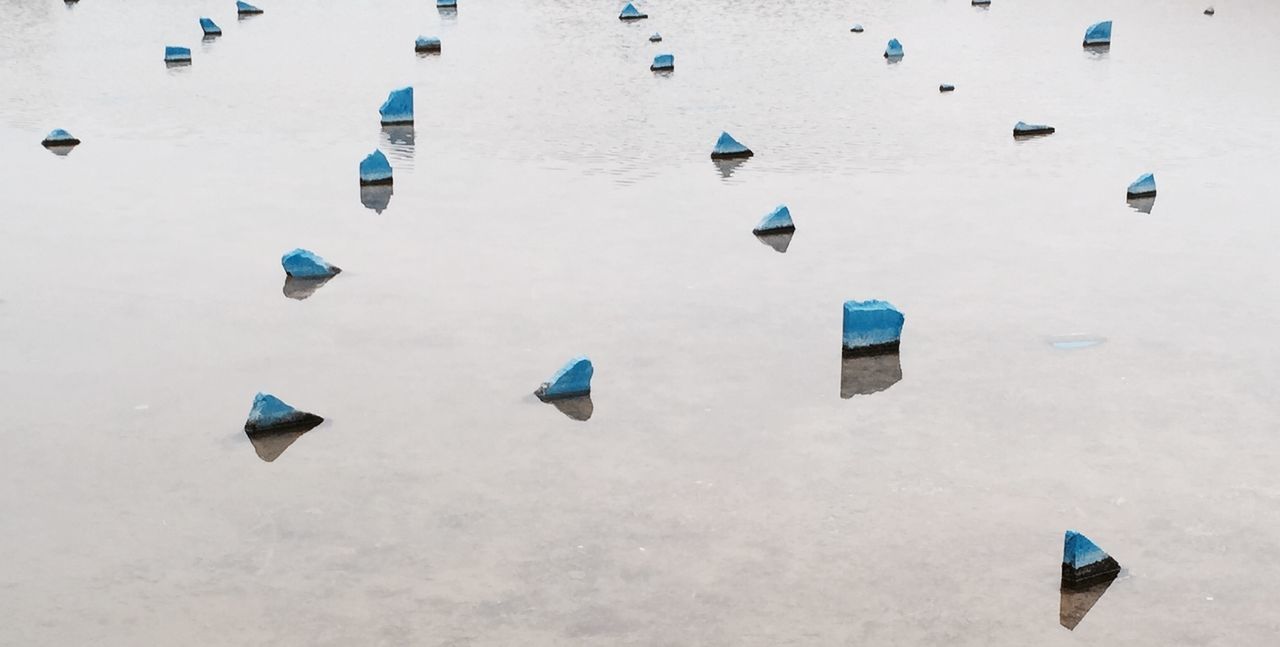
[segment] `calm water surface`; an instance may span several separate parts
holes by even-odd
[[[1273,645],[1280,628],[1280,482],[1277,208],[1280,4],[1264,0],[1223,1],[1210,19],[1201,1],[996,2],[986,11],[957,0],[772,2],[649,0],[650,20],[624,25],[613,2],[462,0],[457,14],[440,14],[429,1],[261,1],[266,14],[239,22],[229,1],[0,0],[6,35],[0,44],[0,407],[0,645],[1098,645]],[[907,316],[898,381],[867,396],[841,382],[840,302],[888,298]],[[1059,560],[1064,529],[1086,532],[1127,568],[1073,632],[1059,625]],[[329,419],[266,463],[241,429],[259,389]],[[566,359],[583,352],[596,362],[592,418],[582,423],[528,395]],[[347,270],[305,300],[285,298],[279,255],[302,245]],[[377,146],[395,165],[395,192],[377,212],[362,205],[355,166]],[[417,122],[412,138],[380,131],[376,110],[392,87],[415,86]],[[750,228],[779,202],[789,204],[799,229],[783,254],[756,240]],[[707,155],[722,128],[758,152],[743,165],[719,168]],[[1152,170],[1161,191],[1147,214],[1125,203],[1125,185]],[[1081,50],[1084,27],[1110,17],[1116,24],[1109,52]],[[85,142],[63,158],[38,145],[57,126]],[[1054,136],[1015,143],[1009,131],[1018,119],[1057,126]],[[164,44],[191,46],[192,66],[165,68]],[[417,34],[441,36],[441,56],[415,56]],[[888,37],[901,39],[907,56],[890,65],[880,55]],[[224,37],[202,43],[198,16],[220,22]],[[658,52],[676,54],[671,76],[647,71]]]

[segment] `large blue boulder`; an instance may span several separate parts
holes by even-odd
[[[66,147],[78,145],[81,141],[63,129],[54,129],[42,140],[41,144],[46,147]]]
[[[298,410],[272,395],[259,392],[255,397],[245,427],[246,432],[251,434],[290,430],[302,427],[313,427],[323,421],[321,417],[310,413]]]
[[[376,150],[364,158],[359,165],[360,185],[392,184],[392,169],[386,156],[380,150]]]
[[[436,53],[440,52],[442,48],[440,39],[436,37],[419,36],[415,41],[415,52],[424,53]]]
[[[216,23],[209,18],[205,17],[199,18],[199,23],[205,36],[218,36],[222,35],[222,30]]]
[[[1112,580],[1119,574],[1121,567],[1114,559],[1084,535],[1072,530],[1067,530],[1065,534],[1062,570],[1062,586],[1068,588],[1086,587],[1104,581]]]
[[[1109,45],[1111,40],[1112,22],[1108,20],[1091,25],[1086,31],[1083,42],[1084,47]]]
[[[904,51],[900,42],[895,38],[888,41],[884,54],[884,57],[888,59],[899,59],[903,57]]]
[[[392,90],[387,98],[379,109],[382,125],[407,124],[412,124],[414,120],[414,111],[413,90],[411,86]]]
[[[237,15],[251,15],[262,14],[263,10],[255,6],[241,0],[236,1]]]
[[[843,314],[843,355],[850,356],[872,355],[898,351],[904,320],[904,315],[890,303],[879,300],[858,301],[851,300],[844,303]]]
[[[535,391],[535,395],[544,401],[588,395],[590,391],[590,384],[593,374],[593,366],[590,360],[583,355],[570,360],[546,382]]]
[[[788,207],[784,205],[780,205],[771,212],[762,218],[753,230],[754,234],[778,233],[793,232],[796,230]]]
[[[722,132],[717,141],[711,155],[711,159],[725,159],[750,157],[754,154],[750,149],[740,143],[727,132]]]
[[[1013,133],[1014,137],[1020,137],[1053,134],[1055,132],[1055,128],[1051,126],[1042,124],[1030,124],[1020,121],[1013,127]]]
[[[341,269],[329,263],[319,256],[308,250],[298,248],[284,254],[281,260],[283,268],[289,276],[300,278],[328,278],[340,273]]]
[[[1146,173],[1130,184],[1127,190],[1127,198],[1133,198],[1155,197],[1156,193],[1156,184],[1152,173]]]
[[[620,11],[619,19],[624,21],[633,20],[637,20],[647,18],[647,14],[642,13],[633,3],[628,2],[621,12]]]
[[[653,71],[669,71],[674,70],[674,56],[671,54],[661,54],[656,55],[650,69]]]
[[[190,63],[192,59],[191,51],[189,48],[177,46],[165,46],[165,52],[164,59],[166,63]]]

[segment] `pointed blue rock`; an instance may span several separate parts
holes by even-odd
[[[392,184],[392,169],[386,156],[380,150],[376,150],[364,158],[359,165],[360,185],[369,185]]]
[[[47,147],[62,146],[71,146],[78,145],[81,141],[62,129],[54,129],[41,141],[42,145]]]
[[[655,57],[651,67],[651,71],[669,71],[674,69],[674,56],[671,54],[660,54]]]
[[[254,15],[263,13],[263,10],[255,6],[241,0],[236,1],[237,15]]]
[[[412,124],[414,120],[413,88],[410,86],[392,90],[387,98],[379,109],[382,125],[407,124]]]
[[[1055,132],[1055,128],[1051,126],[1042,124],[1030,124],[1020,121],[1013,127],[1013,135],[1016,137],[1020,136],[1039,135],[1051,134]]]
[[[590,360],[584,356],[579,356],[569,361],[546,382],[539,387],[535,393],[542,400],[548,400],[586,395],[590,393],[590,384],[593,374],[593,366]]]
[[[341,272],[341,269],[329,263],[319,256],[308,250],[297,248],[283,255],[281,261],[284,269],[288,275],[298,278],[324,278],[331,277]]]
[[[884,58],[901,58],[904,54],[903,48],[900,42],[895,38],[888,41],[884,54]]]
[[[654,32],[656,33],[651,34],[649,38],[649,42],[662,42],[663,38],[660,33]]]
[[[788,206],[780,205],[762,219],[753,230],[753,234],[782,233],[794,231],[795,229]]]
[[[419,36],[415,41],[415,52],[440,52],[442,48],[440,39],[436,37]]]
[[[843,323],[843,343],[844,355],[871,355],[898,351],[904,319],[904,315],[890,303],[879,300],[858,301],[852,300],[844,302]]]
[[[164,60],[168,63],[174,63],[191,62],[192,58],[190,49],[185,47],[173,46],[166,46]]]
[[[1127,197],[1132,198],[1152,197],[1156,195],[1156,184],[1152,173],[1146,173],[1130,184],[1127,190]]]
[[[1085,46],[1106,45],[1110,44],[1112,27],[1112,21],[1108,20],[1091,25],[1086,31],[1084,38],[1083,45]]]
[[[647,18],[647,14],[642,13],[633,3],[628,2],[626,6],[622,10],[619,15],[619,20],[635,20]]]
[[[199,18],[199,23],[205,36],[218,36],[222,35],[222,31],[220,27],[209,18],[205,17]]]
[[[1121,567],[1114,559],[1084,535],[1072,530],[1067,530],[1065,534],[1062,570],[1062,584],[1069,588],[1085,587],[1103,581],[1113,579],[1119,574]]]
[[[723,159],[749,157],[754,153],[747,147],[740,143],[727,132],[722,132],[717,141],[711,155],[712,159]]]
[[[253,433],[268,432],[303,426],[314,426],[322,422],[323,418],[310,413],[298,410],[272,395],[260,392],[255,395],[252,407],[245,425],[246,432]]]

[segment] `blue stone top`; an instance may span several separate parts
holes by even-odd
[[[674,56],[671,54],[660,54],[655,56],[653,63],[651,67],[658,69],[674,68]]]
[[[255,6],[241,0],[237,0],[236,4],[237,12],[240,13],[262,13],[261,9]]]
[[[1029,124],[1020,120],[1014,127],[1015,132],[1029,131],[1042,130],[1050,128],[1050,126],[1043,124]]]
[[[1130,194],[1144,194],[1156,192],[1156,184],[1152,173],[1146,173],[1129,185],[1127,192]]]
[[[793,229],[794,225],[788,207],[784,205],[780,205],[771,212],[765,216],[755,227],[754,232],[759,233],[782,229]]]
[[[749,152],[749,149],[739,142],[727,132],[722,132],[717,141],[713,150],[713,155],[728,154],[733,154]]]
[[[1109,555],[1084,535],[1072,530],[1067,530],[1065,534],[1064,545],[1063,563],[1073,569],[1081,568],[1107,559]]]
[[[543,399],[570,397],[584,395],[590,393],[590,384],[593,374],[593,366],[590,360],[583,355],[570,360],[539,390],[539,394]]]
[[[626,6],[622,10],[619,15],[619,19],[633,19],[644,18],[648,15],[642,13],[633,3],[628,2]]]
[[[379,109],[382,124],[412,123],[414,106],[413,99],[413,88],[410,86],[392,90],[386,100]]]
[[[904,54],[903,48],[900,42],[895,38],[888,41],[885,51],[884,56],[891,58],[902,57]]]
[[[51,131],[46,137],[44,141],[47,142],[74,141],[76,138],[63,129],[58,128]]]
[[[272,395],[260,392],[255,395],[252,407],[246,422],[246,428],[255,429],[263,429],[296,423],[306,418],[309,414],[298,410]]]
[[[283,255],[281,260],[283,268],[289,276],[300,278],[324,278],[331,277],[342,271],[340,268],[332,265],[319,256],[308,250],[297,248]]]
[[[438,37],[418,36],[415,42],[415,47],[421,48],[431,46],[440,47],[441,41]],[[410,93],[413,90],[409,87]]]
[[[199,23],[205,35],[212,35],[221,34],[222,31],[218,25],[209,18],[205,17],[199,18]]]
[[[1104,44],[1109,43],[1111,38],[1112,22],[1108,20],[1091,25],[1086,31],[1084,39],[1084,44]]]
[[[661,42],[663,39],[660,33],[654,32],[656,33],[651,34],[649,38],[649,42]]]
[[[843,347],[854,349],[894,342],[899,340],[904,322],[904,315],[890,303],[879,300],[858,301],[852,300],[844,302],[843,327]]]
[[[436,7],[452,8],[457,6],[457,0],[436,0]]]
[[[189,48],[177,46],[165,46],[165,61],[182,60],[191,60],[191,52]]]
[[[359,165],[360,179],[363,182],[385,180],[392,177],[392,169],[386,156],[380,150],[376,150],[363,159]]]

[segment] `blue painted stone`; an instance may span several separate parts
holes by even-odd
[[[185,47],[173,46],[166,46],[164,60],[169,63],[184,62],[191,62],[192,58],[190,49]]]
[[[864,27],[860,24],[855,24],[851,27],[850,31],[854,33],[864,33]]]
[[[940,92],[951,92],[955,90],[955,86],[950,84],[942,84],[938,87]]]
[[[217,36],[222,35],[222,31],[220,27],[209,18],[205,17],[200,17],[199,22],[205,36]]]
[[[1111,39],[1112,21],[1104,21],[1091,25],[1086,31],[1083,43],[1086,46],[1103,45],[1108,45]]]
[[[80,144],[80,140],[76,138],[66,131],[62,129],[53,129],[42,141],[42,145],[47,147],[60,146],[72,146]]]
[[[674,69],[674,56],[671,54],[660,54],[655,57],[651,67],[651,71],[668,71]]]
[[[242,15],[250,15],[263,13],[263,10],[255,6],[241,0],[236,1],[237,14]]]
[[[754,234],[771,233],[780,233],[794,231],[795,229],[788,206],[780,205],[771,212],[763,217],[762,219],[753,230]]]
[[[391,91],[379,110],[382,125],[405,124],[410,124],[414,122],[413,114],[414,110],[413,93],[413,88],[409,86]]]
[[[626,6],[621,10],[619,17],[620,20],[635,20],[647,18],[647,14],[642,13],[633,3],[628,2]]]
[[[649,38],[649,42],[660,42],[664,39],[659,33],[655,32],[655,33],[651,34]]]
[[[1127,197],[1132,198],[1151,197],[1156,195],[1156,184],[1152,173],[1146,173],[1130,184],[1127,190]]]
[[[311,413],[298,410],[272,395],[260,392],[255,395],[252,407],[245,425],[246,432],[253,433],[261,433],[305,426],[314,426],[324,419]]]
[[[392,169],[386,156],[380,150],[376,150],[364,158],[359,165],[360,185],[392,184]]]
[[[585,355],[572,359],[556,372],[548,382],[541,385],[535,393],[542,401],[586,395],[590,393],[590,384],[593,374],[593,365]]]
[[[1064,539],[1064,548],[1062,568],[1062,582],[1065,587],[1076,588],[1114,579],[1121,569],[1120,565],[1109,555],[1084,535],[1072,530],[1067,530]]]
[[[415,52],[440,52],[442,47],[440,39],[436,37],[419,36],[415,42]]]
[[[895,38],[888,41],[884,54],[884,58],[901,58],[904,54],[903,48],[900,42]]]
[[[750,149],[740,143],[727,132],[722,132],[717,141],[711,155],[711,159],[724,159],[744,157],[749,157],[754,154]]]
[[[457,0],[436,0],[436,4],[437,8],[456,9],[457,5]]]
[[[845,355],[868,355],[898,351],[905,316],[891,304],[880,300],[857,301],[851,300],[844,303],[843,322],[843,347]]]
[[[308,250],[297,248],[283,255],[281,260],[283,268],[289,276],[300,278],[324,278],[331,277],[341,272],[341,269],[329,263],[319,256]]]
[[[1020,136],[1039,135],[1051,134],[1055,132],[1054,128],[1050,126],[1042,124],[1030,124],[1020,121],[1013,127],[1013,135],[1016,137]]]

